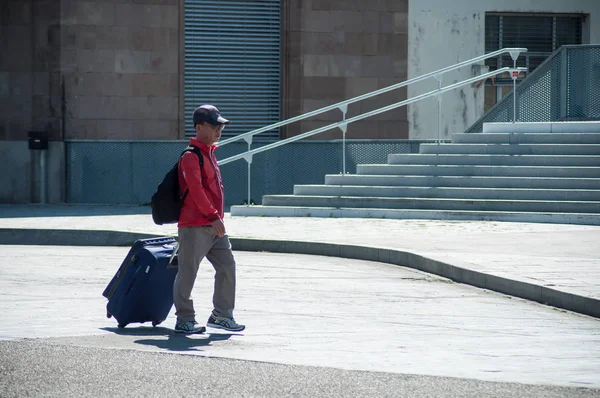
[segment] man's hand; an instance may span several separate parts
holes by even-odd
[[[225,227],[223,221],[220,219],[214,220],[211,224],[215,234],[219,237],[223,237],[225,234]]]

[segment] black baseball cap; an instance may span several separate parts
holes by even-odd
[[[222,117],[219,111],[215,106],[206,104],[207,105],[202,105],[194,110],[193,115],[193,121],[194,125],[199,123],[206,122],[212,125],[218,125],[229,124],[230,121]]]

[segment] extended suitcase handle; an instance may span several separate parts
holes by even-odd
[[[173,260],[177,257],[177,255],[179,248],[179,242],[177,242],[172,254],[169,260],[167,267],[171,267],[172,265]],[[179,264],[174,264],[174,266],[177,266]]]

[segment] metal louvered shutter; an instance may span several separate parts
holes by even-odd
[[[502,48],[526,47],[529,51],[521,55],[517,61],[517,67],[527,67],[530,73],[541,64],[554,51],[563,45],[576,44],[582,44],[582,29],[584,16],[580,14],[546,14],[542,13],[530,14],[487,12],[485,18],[485,49],[486,53],[492,52]],[[486,65],[493,69],[497,69],[507,66],[514,66],[510,55],[506,54],[495,58],[486,59]],[[512,80],[509,76],[495,78],[495,84],[512,86]]]
[[[231,120],[231,124],[227,126],[223,132],[223,137],[230,137],[280,121],[280,53],[281,7],[280,0],[256,0],[244,1],[222,0],[185,0],[185,61],[184,82],[186,135],[190,136],[195,134],[190,123],[193,110],[201,104],[212,104],[218,107],[223,116]],[[258,139],[279,139],[279,130],[259,134]]]

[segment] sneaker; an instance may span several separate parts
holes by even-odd
[[[200,326],[196,321],[187,321],[185,322],[177,322],[175,326],[174,331],[177,333],[183,333],[188,334],[203,333],[207,330],[204,326]]]
[[[245,330],[245,325],[238,324],[233,318],[219,317],[211,314],[207,322],[208,327],[224,329],[224,330],[238,332]]]

